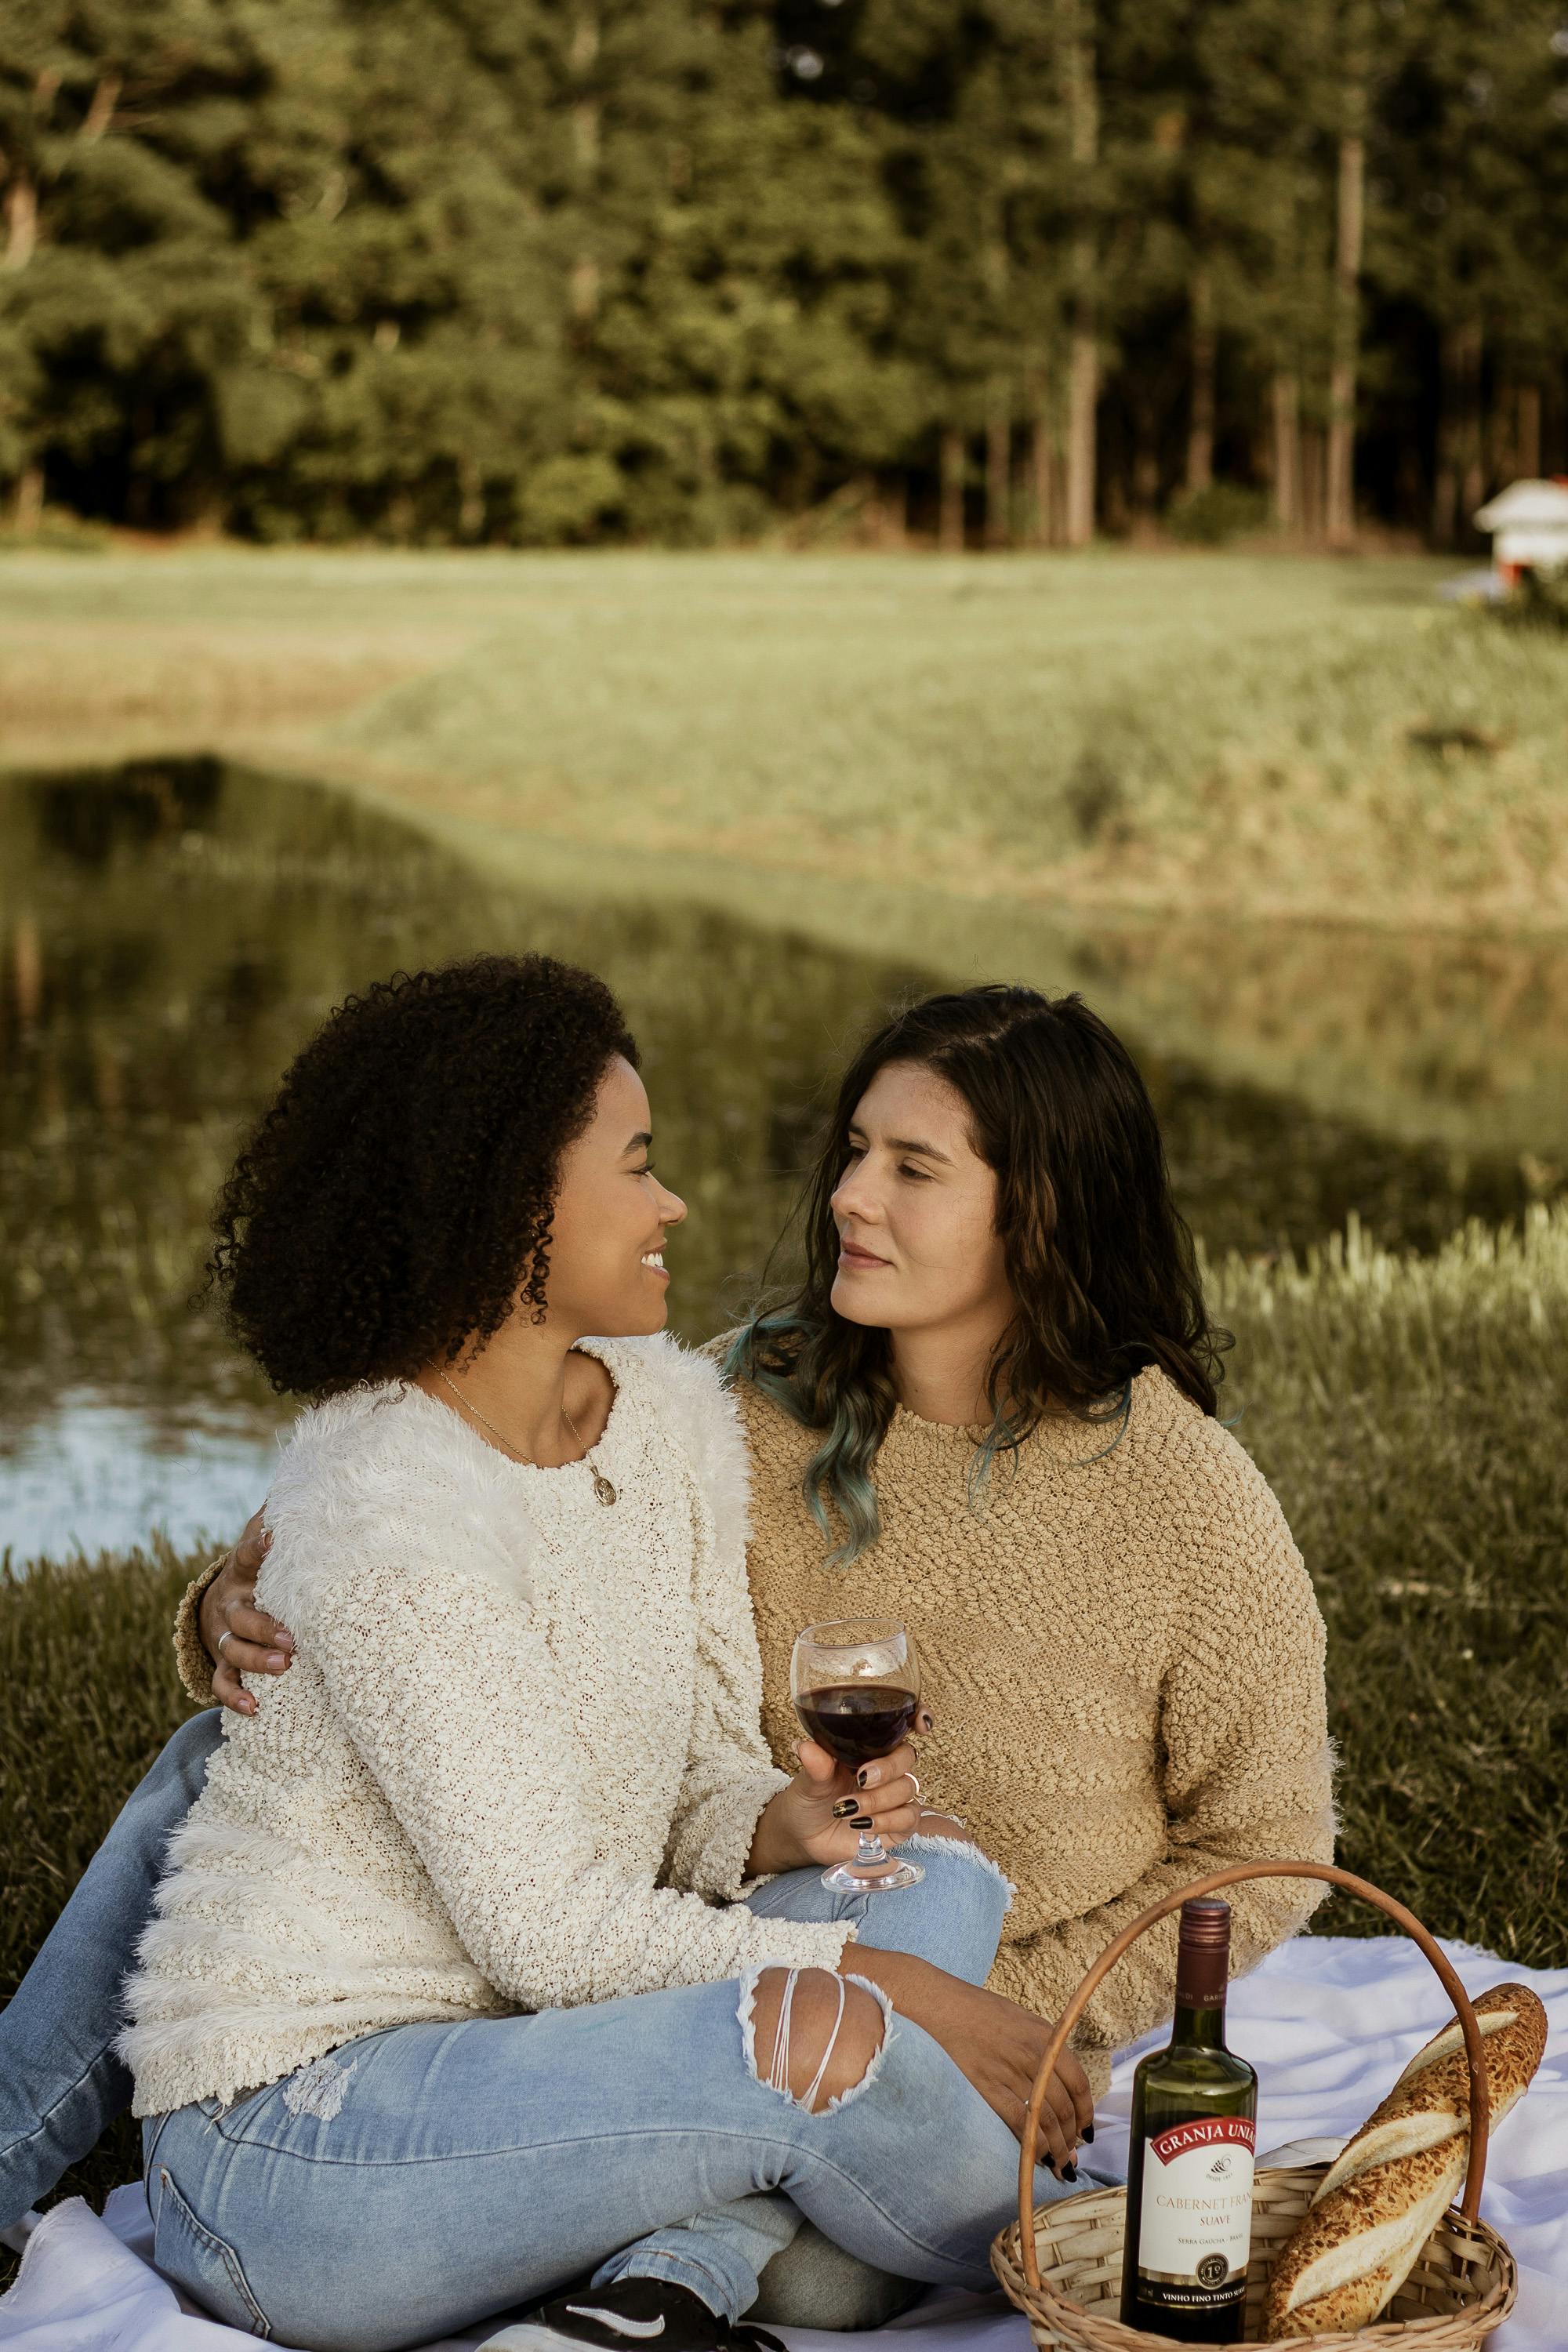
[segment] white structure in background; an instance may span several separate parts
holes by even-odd
[[[1525,479],[1516,481],[1476,512],[1474,520],[1479,530],[1493,535],[1493,568],[1500,589],[1512,590],[1522,570],[1568,568],[1568,481],[1558,479]]]

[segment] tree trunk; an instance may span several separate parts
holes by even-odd
[[[1200,263],[1194,270],[1190,289],[1191,328],[1191,405],[1184,487],[1190,495],[1212,486],[1215,436],[1216,343],[1212,278],[1207,264]]]
[[[1461,543],[1475,531],[1474,514],[1485,499],[1487,486],[1481,394],[1481,373],[1483,351],[1483,331],[1478,322],[1469,331],[1467,355],[1468,360],[1460,481],[1460,507],[1458,535]]]
[[[1029,426],[1028,460],[1029,502],[1029,542],[1038,549],[1055,544],[1058,526],[1057,466],[1058,457],[1054,423],[1048,411],[1047,395],[1043,386],[1037,392],[1034,415]]]
[[[45,964],[40,930],[35,918],[24,914],[16,923],[12,947],[14,1001],[20,1027],[26,1032],[33,1029],[41,1015],[44,995]]]
[[[1558,368],[1547,373],[1544,383],[1539,387],[1541,450],[1540,464],[1543,477],[1549,478],[1561,474],[1568,474],[1568,389]]]
[[[3,265],[7,271],[18,271],[26,267],[36,248],[37,238],[37,196],[35,184],[24,169],[17,164],[5,196],[4,213],[6,234]]]
[[[30,537],[36,535],[41,524],[44,504],[45,484],[42,466],[35,459],[30,459],[24,466],[16,482],[13,510],[14,527],[18,537]]]
[[[461,541],[471,544],[479,541],[484,529],[486,508],[482,477],[478,461],[471,453],[466,453],[458,463],[459,505],[458,521],[458,536]]]
[[[584,87],[597,62],[601,39],[600,16],[595,0],[577,0],[568,49],[568,68],[574,93],[571,108],[574,174],[581,217],[585,221],[591,215],[599,175],[601,142],[601,101],[596,90]],[[569,310],[579,333],[585,336],[597,316],[601,281],[599,262],[584,242],[572,262],[569,285]]]
[[[87,144],[95,144],[110,129],[122,88],[122,79],[118,73],[108,73],[99,82],[80,128],[79,136]]]
[[[1069,275],[1071,289],[1064,538],[1069,547],[1086,546],[1094,537],[1097,462],[1096,417],[1099,386],[1097,299],[1097,237],[1089,212],[1099,149],[1099,118],[1093,0],[1058,0],[1067,102],[1069,156],[1077,180],[1080,218],[1069,243]]]
[[[1314,425],[1300,428],[1300,520],[1303,538],[1310,544],[1320,544],[1324,535],[1325,508],[1325,454],[1323,431],[1320,425]]]
[[[1359,23],[1351,28],[1339,156],[1332,351],[1326,494],[1325,536],[1331,548],[1349,551],[1355,542],[1354,488],[1355,416],[1360,331],[1359,285],[1364,240],[1365,129],[1368,71],[1363,30]]]
[[[1444,331],[1441,346],[1441,400],[1431,522],[1431,539],[1441,547],[1461,543],[1480,493],[1469,495],[1479,471],[1479,420],[1477,413],[1482,336],[1478,323],[1468,321]]]
[[[1525,478],[1538,478],[1541,473],[1542,458],[1542,399],[1539,384],[1521,384],[1517,394],[1516,460],[1521,476]]]
[[[943,551],[959,552],[964,548],[964,481],[966,467],[965,436],[957,426],[944,426],[941,437],[940,464],[941,478],[939,542]]]
[[[1272,518],[1282,530],[1298,530],[1302,520],[1300,383],[1295,372],[1281,368],[1275,373],[1272,382]]]
[[[1065,530],[1065,543],[1075,548],[1088,545],[1094,537],[1097,465],[1096,416],[1099,386],[1098,345],[1094,329],[1080,309],[1073,331],[1070,351]]]
[[[599,262],[589,253],[580,253],[573,262],[569,281],[571,316],[578,326],[584,329],[592,325],[597,312],[600,287]]]
[[[1134,433],[1131,476],[1131,501],[1134,538],[1149,544],[1156,540],[1161,498],[1162,476],[1159,452],[1147,413],[1141,407],[1135,412]]]
[[[991,384],[986,424],[986,474],[984,541],[987,548],[996,551],[1011,544],[1011,447],[1012,422],[1005,379],[998,378]]]

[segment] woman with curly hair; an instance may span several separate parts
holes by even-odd
[[[744,1573],[746,1465],[733,1405],[712,1366],[666,1340],[665,1240],[686,1213],[648,1160],[652,1124],[633,1041],[602,982],[547,959],[523,957],[404,977],[342,1005],[295,1062],[219,1198],[215,1266],[233,1328],[277,1389],[308,1396],[273,1484],[260,1601],[292,1628],[295,1663],[227,1732],[169,1853],[128,1989],[121,2055],[134,2081],[160,2269],[231,2325],[326,2352],[382,2352],[552,2296],[495,2341],[540,2352],[660,2335],[673,2352],[722,2346],[800,2213],[854,2257],[911,2278],[984,2285],[988,2242],[1016,2198],[1016,2129],[1047,2028],[985,1990],[1005,1902],[1000,1874],[962,1834],[932,1837],[924,1882],[893,1901],[829,1892],[820,1865],[853,1851],[857,1821],[906,1835],[917,1820],[907,1748],[873,1794],[809,1746],[793,1777],[773,1766],[759,1734],[759,1663]],[[1090,2109],[1070,2060],[1057,2079],[1045,2152],[1065,2166]]]

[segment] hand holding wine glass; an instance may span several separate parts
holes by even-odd
[[[809,1626],[796,1638],[792,1661],[792,1692],[800,1721],[812,1740],[852,1772],[896,1751],[913,1727],[919,1711],[920,1669],[914,1644],[906,1628],[896,1620],[858,1619]],[[890,1854],[872,1828],[860,1828],[856,1856],[824,1872],[824,1884],[837,1891],[865,1893],[894,1890],[918,1884],[924,1874],[919,1865]]]

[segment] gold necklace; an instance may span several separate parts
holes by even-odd
[[[468,1412],[489,1430],[509,1452],[521,1459],[529,1466],[541,1466],[491,1422],[463,1392],[437,1364],[427,1361],[427,1366],[454,1395]],[[617,1501],[617,1489],[601,1470],[586,1460],[588,1449],[584,1446],[583,1458],[592,1475],[595,1496],[602,1505],[612,1506]],[[562,1399],[561,1412],[579,1446],[584,1445],[580,1432]]]

